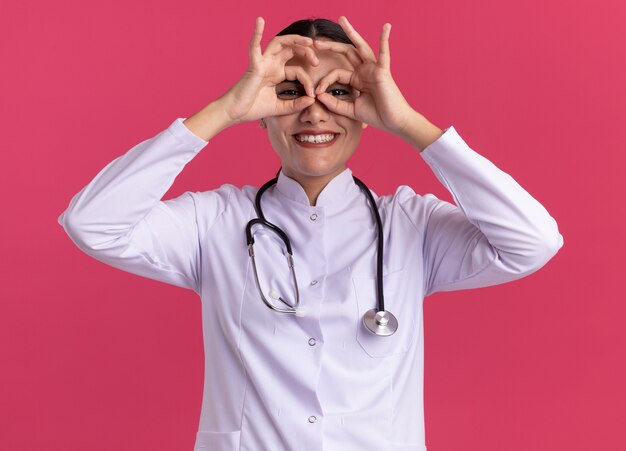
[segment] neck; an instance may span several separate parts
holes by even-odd
[[[315,206],[319,195],[332,179],[343,171],[343,170],[335,174],[324,176],[313,176],[299,175],[295,176],[283,170],[284,174],[298,182],[304,190],[309,200],[310,206]]]
[[[310,206],[315,206],[318,198],[323,189],[327,186],[331,179],[317,180],[319,179],[307,179],[302,177],[297,180],[303,188],[309,200]]]

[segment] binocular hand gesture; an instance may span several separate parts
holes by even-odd
[[[236,123],[256,120],[264,117],[289,114],[303,110],[315,102],[313,82],[301,66],[286,66],[285,63],[296,55],[304,57],[313,65],[318,65],[319,61],[313,48],[313,42],[312,38],[295,35],[276,36],[269,43],[263,53],[260,45],[264,28],[264,21],[262,17],[257,17],[255,31],[249,46],[249,67],[240,80],[220,99],[223,108],[229,119]],[[285,80],[299,80],[308,95],[286,100],[277,97],[275,87]]]
[[[396,134],[400,133],[406,128],[411,115],[414,111],[403,96],[391,75],[390,64],[389,38],[391,25],[386,23],[382,29],[380,37],[380,45],[378,59],[367,43],[352,26],[345,17],[341,16],[339,20],[339,24],[356,47],[344,43],[328,41],[314,41],[314,47],[320,50],[330,50],[345,55],[354,68],[353,70],[341,69],[334,69],[319,81],[315,90],[316,98],[326,106],[331,111],[368,124],[380,129]],[[334,83],[339,83],[349,85],[361,94],[352,101],[348,101],[332,96],[325,92],[326,88]]]
[[[294,34],[273,37],[263,52],[260,46],[265,23],[262,17],[257,18],[254,33],[249,46],[249,67],[241,78],[221,97],[193,116],[184,121],[188,128],[204,139],[209,139],[230,125],[270,117],[298,113],[319,102],[329,111],[392,133],[404,139],[421,150],[443,133],[409,105],[391,76],[389,41],[391,24],[384,24],[380,36],[380,50],[377,58],[369,45],[352,26],[345,17],[341,16],[338,23],[355,46],[326,39],[317,40]],[[297,56],[307,62],[304,66],[320,66],[319,51],[330,51],[344,55],[350,64],[337,66],[314,82],[302,65],[294,64],[287,65],[288,61]],[[278,85],[287,80],[301,86],[298,90],[288,89],[282,94],[277,92]],[[352,95],[333,95],[332,91],[345,92],[344,88],[326,90],[334,84],[351,86]]]

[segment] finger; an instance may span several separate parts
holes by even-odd
[[[364,61],[376,61],[374,53],[371,48],[367,43],[354,28],[349,22],[345,16],[339,16],[339,23],[348,36],[355,45],[358,50]]]
[[[291,47],[286,47],[279,52],[272,56],[277,57],[281,66],[284,66],[286,62],[295,56],[295,49],[292,45]]]
[[[391,27],[391,23],[385,23],[383,26],[380,37],[379,56],[378,60],[382,67],[389,69],[390,67],[390,54],[389,39]]]
[[[292,66],[285,66],[285,75],[287,80],[296,80],[300,81],[306,92],[308,97],[315,98],[315,93],[314,84],[312,80],[303,67],[294,65]]]
[[[354,68],[355,68],[364,62],[360,55],[355,47],[349,44],[342,43],[333,41],[323,41],[315,40],[314,45],[317,49],[322,50],[328,50],[342,54],[347,57],[347,58]]]
[[[315,94],[317,95],[325,92],[328,87],[329,86],[335,83],[339,83],[347,85],[350,85],[351,80],[354,72],[349,70],[343,69],[335,69],[318,81],[317,87],[315,89]]]
[[[303,57],[308,60],[309,64],[315,66],[319,65],[319,60],[313,48],[308,46],[298,45],[294,45],[290,47],[293,47],[294,53]]]
[[[251,60],[262,56],[260,45],[264,28],[264,19],[261,17],[257,17],[256,21],[255,30],[252,38],[250,42],[249,51],[249,55]]]
[[[351,119],[356,120],[355,115],[355,103],[341,100],[327,93],[317,94],[317,99],[328,108],[331,112],[341,115],[345,116]]]
[[[293,34],[289,35],[278,36],[274,37],[268,44],[265,50],[265,53],[271,55],[275,54],[281,51],[284,47],[297,44],[297,45],[312,46],[313,42],[312,38]]]
[[[304,96],[296,99],[288,100],[282,100],[278,102],[276,109],[275,115],[278,116],[296,113],[303,110],[311,105],[315,102],[314,98],[308,96]]]
[[[298,55],[306,59],[310,64],[314,66],[319,65],[319,60],[315,54],[314,50],[309,47],[298,45],[290,45],[292,46],[287,46],[273,56],[278,58],[281,65],[284,65],[285,63],[296,55]]]
[[[298,45],[294,45],[283,48],[280,52],[273,55],[273,57],[277,58],[281,65],[284,66],[286,62],[295,56],[298,55],[302,57],[311,61],[312,56],[307,53],[306,47]]]

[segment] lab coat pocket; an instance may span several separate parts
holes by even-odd
[[[194,451],[238,451],[240,448],[240,431],[220,432],[198,431],[197,433]]]
[[[359,320],[357,331],[357,341],[369,356],[379,358],[406,353],[414,342],[416,335],[415,319],[419,305],[417,293],[412,297],[409,292],[411,285],[408,272],[403,269],[383,276],[383,284],[385,309],[394,315],[398,322],[398,327],[395,333],[389,336],[378,336],[368,330],[362,321],[366,312],[372,309],[377,309],[378,304],[377,297],[376,278],[364,277],[353,277],[352,280],[357,300]]]

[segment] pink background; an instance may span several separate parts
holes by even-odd
[[[626,85],[624,34],[625,4],[621,1],[492,1],[478,0],[313,2],[315,6],[289,1],[187,1],[181,4],[156,0],[62,1],[5,1],[0,8],[0,121],[2,133],[2,244],[0,299],[0,450],[146,450],[191,451],[199,419],[203,371],[200,302],[195,293],[121,272],[94,260],[77,249],[55,221],[74,195],[113,159],[167,127],[177,117],[187,117],[227,90],[247,68],[247,47],[257,14],[266,17],[265,46],[269,37],[294,20],[315,15],[335,19],[344,13],[376,50],[381,24],[391,22],[392,74],[411,105],[441,128],[453,125],[470,146],[510,174],[546,207],[558,223],[566,245],[546,267],[525,279],[497,287],[434,295],[425,302],[426,363],[425,404],[428,451],[626,450],[626,284],[624,280],[625,227],[624,136]],[[185,169],[165,198],[215,188],[224,183],[259,184],[272,176],[279,164],[262,130],[250,122],[221,133]],[[370,127],[349,166],[379,194],[391,193],[399,183],[452,200],[415,151],[405,143]]]

